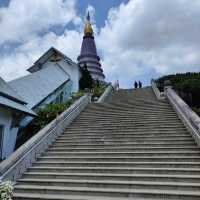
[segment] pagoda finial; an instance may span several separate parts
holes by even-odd
[[[90,15],[88,10],[87,17],[87,21],[90,22]]]
[[[84,29],[84,35],[87,36],[93,36],[93,31],[90,21],[90,16],[89,11],[88,11],[86,19],[87,19]]]

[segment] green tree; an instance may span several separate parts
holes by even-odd
[[[92,89],[93,85],[93,80],[91,76],[89,70],[88,72],[87,66],[85,63],[83,67],[81,67],[81,73],[82,75],[80,80],[79,81],[79,86],[80,90],[84,90],[86,88]]]

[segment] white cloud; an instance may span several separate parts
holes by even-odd
[[[156,0],[152,1],[146,0],[131,0],[126,4],[122,3],[119,7],[111,8],[108,15],[105,26],[99,29],[93,24],[97,45],[98,50],[102,56],[102,64],[108,81],[118,78],[122,87],[131,86],[135,79],[141,79],[148,83],[151,78],[159,75],[177,72],[196,71],[200,71],[200,39],[199,35],[200,29],[200,4],[199,0],[188,1],[184,0],[170,0],[166,1]],[[19,0],[11,0],[9,7],[0,9],[0,44],[9,41],[19,42],[21,44],[7,55],[0,55],[0,76],[9,80],[17,77],[26,74],[25,69],[31,66],[35,60],[39,58],[49,47],[54,46],[60,50],[75,61],[80,52],[84,19],[79,17],[76,10],[75,0],[43,0],[45,1],[34,0],[24,1],[24,4],[17,4]],[[57,35],[48,28],[57,25],[64,26],[71,22],[75,24],[77,30],[70,30],[66,28],[62,35]],[[92,5],[88,5],[87,10],[90,10],[93,23],[95,23],[94,19],[95,9]]]
[[[130,81],[134,82],[134,78],[150,79],[148,72],[152,72],[156,75],[160,74],[160,75],[168,73],[190,71],[194,70],[196,71],[200,70],[200,39],[199,35],[200,29],[200,2],[197,0],[192,1],[180,0],[170,0],[166,1],[156,0],[152,1],[146,0],[131,0],[126,4],[122,4],[117,8],[110,9],[106,25],[101,30],[99,37],[96,39],[103,55],[103,63],[106,73],[111,78],[119,77],[123,87],[124,86],[130,85]],[[129,84],[127,84],[127,79],[130,79]]]
[[[64,34],[60,36],[59,36],[52,32],[47,33],[47,34],[42,37],[36,37],[20,46],[8,56],[4,56],[0,58],[0,76],[1,76],[7,80],[11,80],[13,79],[27,74],[26,69],[30,67],[38,58],[52,46],[53,46],[63,52],[69,57],[73,60],[76,61],[78,54],[80,50],[82,39],[82,34],[76,31],[72,31],[66,30]]]
[[[26,69],[30,67],[40,56],[52,46],[53,46],[59,49],[72,59],[76,60],[77,54],[80,50],[82,36],[77,30],[71,31],[66,28],[62,35],[57,35],[48,29],[56,25],[64,26],[71,22],[78,28],[82,25],[82,20],[76,13],[75,4],[75,0],[36,0],[24,0],[19,2],[18,0],[12,0],[7,8],[0,8],[0,48],[4,42],[6,45],[18,42],[18,46],[6,54],[1,51],[0,58],[0,75],[7,80],[10,80],[27,74]]]
[[[54,25],[61,25],[63,26],[70,22],[74,20],[76,24],[79,20],[77,15],[76,17],[75,4],[75,0],[69,0],[65,1],[61,0],[20,0],[11,0],[8,7],[0,8],[0,28],[1,26],[0,33],[0,44],[11,41],[12,42],[23,42],[29,40],[36,35],[45,31],[48,31],[49,28]]]

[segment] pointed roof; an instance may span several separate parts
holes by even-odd
[[[85,25],[84,29],[84,33],[85,37],[89,36],[89,37],[93,36],[93,31],[92,26],[90,22],[90,19],[89,10],[86,18],[87,19]]]
[[[29,71],[31,73],[35,72],[41,69],[41,66],[49,59],[55,54],[59,55],[62,59],[63,58],[68,64],[75,65],[77,64],[70,59],[70,58],[65,55],[60,51],[57,49],[53,47],[52,47],[44,53],[34,64],[34,65],[27,69],[27,71]]]
[[[88,10],[87,17],[87,21],[91,22],[90,21],[90,15]]]
[[[18,102],[23,104],[27,104],[26,103],[22,98],[22,97],[19,96],[16,91],[13,90],[0,76],[0,95],[10,99]]]

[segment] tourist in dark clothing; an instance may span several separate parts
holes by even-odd
[[[142,84],[139,80],[139,88],[142,88]]]
[[[135,80],[134,86],[136,90],[138,88],[138,84]]]

